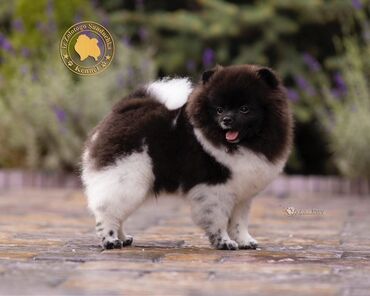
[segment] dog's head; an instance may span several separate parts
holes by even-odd
[[[242,66],[217,67],[203,73],[201,81],[191,95],[187,108],[187,112],[191,122],[195,127],[200,129],[207,138],[216,145],[224,145],[232,149],[240,145],[248,146],[262,137],[266,137],[275,127],[278,130],[283,123],[279,114],[286,111],[288,108],[284,92],[279,79],[271,69],[253,65],[240,65]]]

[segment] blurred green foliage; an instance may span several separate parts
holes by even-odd
[[[317,60],[317,67],[336,53],[333,37],[342,35],[341,24],[348,19],[352,19],[358,7],[354,7],[353,1],[327,1],[271,0],[257,1],[193,0],[168,2],[164,1],[125,1],[112,0],[101,3],[102,7],[110,11],[111,26],[118,32],[127,32],[139,35],[135,40],[143,40],[155,49],[155,59],[162,74],[165,75],[175,73],[198,77],[201,71],[217,63],[222,65],[250,63],[268,65],[276,69],[289,87],[297,87],[310,97],[314,97],[316,91],[303,81],[305,74],[314,61]],[[294,113],[299,121],[312,121],[313,111],[303,102],[297,102]],[[370,3],[364,0],[360,4]],[[292,92],[292,98],[297,100]]]
[[[108,113],[113,103],[134,89],[137,85],[153,78],[155,70],[151,64],[141,65],[143,57],[132,49],[119,43],[115,49],[125,54],[116,55],[115,62],[108,71],[103,72],[99,76],[85,77],[76,82],[73,76],[60,61],[58,57],[49,57],[38,67],[37,76],[29,69],[22,69],[8,81],[7,88],[0,101],[0,137],[2,141],[0,148],[0,166],[8,167],[21,165],[31,168],[74,170],[78,165],[82,148],[88,132]],[[132,67],[136,64],[140,67]]]
[[[79,77],[68,70],[60,60],[58,46],[64,31],[81,18],[99,20],[99,14],[93,14],[93,8],[87,0],[52,1],[48,0],[35,1],[17,0],[2,7],[2,29],[0,39],[0,147],[0,167],[24,167],[34,169],[46,169],[72,171],[78,168],[83,145],[88,133],[109,111],[114,102],[126,95],[140,84],[153,79],[155,74],[155,68],[147,51],[137,49],[116,41],[116,52],[114,60],[108,71],[92,77]]]
[[[64,31],[74,23],[77,18],[85,19],[89,19],[93,17],[93,10],[88,0],[40,0],[36,1],[20,0],[4,2],[0,5],[1,16],[0,22],[1,26],[0,32],[11,46],[10,48],[4,48],[0,53],[0,57],[4,60],[1,64],[1,72],[3,75],[10,76],[17,70],[20,59],[22,63],[28,63],[35,67],[42,62],[45,57],[52,54],[50,51],[58,43],[58,39],[63,35]],[[12,65],[11,61],[15,55],[17,58],[17,63]]]
[[[326,129],[329,136],[329,141],[331,149],[334,153],[335,162],[341,172],[345,175],[352,177],[365,177],[370,178],[370,152],[368,146],[370,142],[370,38],[370,34],[366,38],[360,39],[352,36],[344,38],[344,41],[338,41],[338,46],[344,52],[339,63],[341,72],[336,73],[336,83],[342,85],[338,94],[338,87],[334,92],[329,79],[322,78],[315,81],[320,88],[322,95],[325,99],[325,104],[319,110],[320,118]]]
[[[231,64],[254,63],[271,66],[280,74],[287,88],[287,93],[292,104],[297,124],[297,142],[287,170],[296,173],[314,173],[325,174],[339,171],[349,176],[370,175],[363,167],[370,167],[364,159],[370,157],[366,144],[369,124],[356,122],[354,118],[367,118],[369,95],[369,66],[368,51],[370,0],[305,1],[295,0],[181,0],[175,1],[125,0],[43,0],[37,1],[17,0],[0,4],[0,112],[8,114],[0,117],[0,139],[3,144],[0,150],[0,166],[21,166],[70,169],[77,166],[76,156],[87,131],[101,118],[114,100],[126,93],[138,82],[150,80],[153,76],[180,75],[189,75],[196,81],[203,70],[218,64],[227,65]],[[74,23],[84,20],[96,20],[109,28],[121,48],[115,51],[123,55],[108,72],[93,78],[80,78],[69,73],[55,57],[57,53],[55,47],[64,31]],[[122,81],[132,81],[118,87],[114,82],[121,71],[125,73]],[[55,106],[61,107],[67,119],[60,128],[61,112]],[[360,106],[351,100],[362,97]],[[92,102],[90,112],[86,113],[88,101]],[[23,129],[35,137],[24,137]],[[55,71],[53,75],[47,73]]]

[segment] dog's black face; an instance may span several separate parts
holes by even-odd
[[[230,85],[233,89],[226,91],[217,87],[211,88],[208,93],[209,107],[209,111],[213,119],[219,127],[221,133],[223,133],[225,141],[235,144],[252,137],[257,136],[260,130],[264,115],[263,107],[257,98],[249,93],[247,88],[240,85],[236,82],[234,86]]]
[[[275,146],[279,146],[279,141],[291,137],[291,117],[285,94],[280,82],[273,72],[268,68],[251,65],[243,65],[241,66],[232,66],[223,68],[219,66],[203,74],[201,83],[192,94],[187,107],[188,116],[195,127],[200,129],[207,138],[217,146],[224,145],[231,151],[235,150],[240,146],[246,146],[258,152],[269,154],[279,153],[279,149],[273,150]],[[264,145],[270,146],[271,151],[265,151]]]

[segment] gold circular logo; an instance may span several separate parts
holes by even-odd
[[[89,21],[85,21],[72,25],[64,34],[60,43],[60,53],[63,63],[73,72],[80,75],[92,75],[97,74],[105,70],[110,64],[114,56],[114,41],[112,36],[106,28],[95,22]]]

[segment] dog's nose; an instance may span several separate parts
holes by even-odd
[[[225,126],[229,126],[228,127],[232,125],[233,121],[233,120],[230,116],[226,116],[222,118],[222,122]]]

